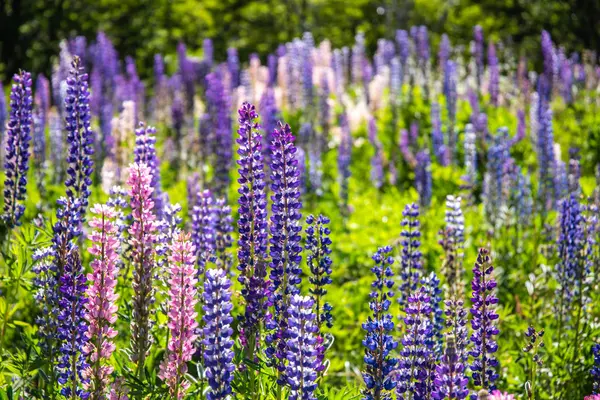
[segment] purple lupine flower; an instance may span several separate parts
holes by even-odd
[[[221,196],[225,194],[230,182],[230,172],[232,160],[232,123],[230,115],[230,101],[226,91],[221,73],[217,72],[213,72],[207,76],[207,110],[212,119],[212,130],[216,137],[215,143],[216,163],[214,176],[216,193]]]
[[[408,143],[411,148],[416,148],[418,144],[419,134],[419,125],[417,121],[413,121],[410,126],[408,139]]]
[[[377,129],[376,122],[375,118],[371,117],[368,124],[368,137],[370,142],[374,149],[374,153],[371,159],[371,181],[378,190],[382,187],[384,179],[383,162],[384,164],[383,155],[383,151],[381,143],[377,135]]]
[[[543,30],[541,34],[541,45],[544,69],[543,74],[546,83],[543,87],[544,90],[538,90],[538,92],[545,101],[549,101],[551,97],[554,78],[555,63],[554,65],[555,55],[554,45],[550,35],[547,31]]]
[[[503,189],[507,186],[505,181],[507,177],[507,165],[513,162],[510,153],[509,147],[508,130],[505,128],[500,128],[497,135],[494,137],[494,141],[488,150],[487,170],[484,179],[484,189],[485,199],[484,203],[486,215],[494,227],[497,228],[501,222],[502,213],[507,204],[508,198],[508,193]]]
[[[154,59],[154,94],[152,102],[152,120],[156,123],[166,123],[169,112],[168,104],[169,98],[169,92],[168,79],[165,73],[165,69],[163,57],[161,54],[155,54]]]
[[[233,243],[233,239],[231,233],[233,230],[233,219],[231,215],[231,207],[229,206],[224,198],[220,198],[215,201],[214,211],[215,217],[215,249],[217,261],[216,260],[218,267],[229,272],[232,262],[232,255],[229,253]]]
[[[440,281],[435,272],[431,272],[428,276],[422,277],[421,284],[425,289],[426,294],[429,298],[431,311],[431,337],[434,342],[434,354],[436,358],[441,358],[443,342],[443,331],[445,326],[444,313],[441,307],[442,297],[442,290],[440,287]]]
[[[395,38],[398,49],[398,53],[403,70],[405,70],[405,67],[410,56],[410,46],[408,32],[405,30],[397,30],[396,33]]]
[[[450,162],[456,162],[457,146],[458,142],[457,135],[455,130],[457,99],[456,64],[451,60],[446,63],[444,71],[444,85],[443,85],[447,111],[449,121],[448,126],[448,150]]]
[[[431,115],[432,131],[431,138],[433,149],[434,154],[439,164],[443,166],[447,166],[449,162],[449,152],[445,144],[444,137],[442,130],[441,123],[440,109],[438,103],[434,101],[431,106]]]
[[[31,77],[28,72],[22,71],[13,77],[14,83],[11,90],[10,101],[11,110],[9,120],[7,124],[6,146],[4,156],[4,170],[5,174],[4,191],[4,212],[1,218],[7,226],[11,228],[20,224],[20,220],[25,210],[25,205],[19,203],[24,201],[26,196],[27,174],[29,166],[31,131],[33,121],[32,114],[33,102],[31,90]]]
[[[520,142],[521,140],[525,139],[526,135],[526,131],[527,129],[525,119],[525,114],[524,110],[521,109],[517,111],[517,121],[518,119],[517,126],[516,134],[515,136],[511,142],[511,146],[516,143]]]
[[[480,248],[475,266],[473,270],[472,290],[471,325],[473,332],[470,338],[472,346],[469,355],[474,358],[469,367],[472,372],[473,385],[488,390],[495,390],[494,381],[498,379],[497,366],[499,365],[498,361],[494,356],[498,348],[497,344],[494,338],[499,332],[497,325],[498,314],[495,312],[498,299],[495,294],[496,282],[493,276],[493,269],[488,249]]]
[[[131,341],[131,360],[137,364],[136,374],[143,379],[145,372],[145,361],[152,342],[152,337],[150,333],[151,324],[150,315],[152,311],[153,295],[153,288],[152,284],[154,273],[155,262],[154,258],[157,226],[156,218],[153,212],[154,206],[152,195],[153,189],[151,185],[152,175],[150,168],[145,164],[130,164],[129,175],[127,183],[130,187],[129,193],[130,197],[132,223],[129,229],[131,252],[131,261],[133,265],[133,299],[131,325],[132,336]]]
[[[362,82],[363,76],[363,59],[365,56],[365,40],[363,32],[358,32],[355,37],[355,43],[352,49],[351,64],[351,71],[352,83],[356,85]]]
[[[340,49],[335,49],[333,52],[332,66],[334,81],[334,90],[336,97],[340,98],[344,90],[345,84],[345,73],[344,68],[343,55]],[[323,88],[320,89],[323,90]]]
[[[276,85],[277,79],[277,72],[278,58],[276,54],[269,54],[267,58],[268,76],[268,87],[273,87]]]
[[[317,339],[318,327],[315,321],[315,315],[313,311],[313,301],[312,297],[295,294],[291,297],[289,306],[286,313],[289,317],[285,334],[286,339],[286,356],[288,363],[285,372],[287,383],[290,387],[289,400],[316,400],[317,398],[314,393],[317,387],[318,349]]]
[[[83,350],[90,365],[83,375],[91,381],[84,387],[90,394],[92,399],[103,399],[109,385],[109,378],[114,369],[108,361],[115,349],[114,338],[117,334],[114,325],[117,319],[117,308],[116,301],[118,297],[115,291],[119,266],[119,228],[116,222],[117,214],[115,209],[107,205],[96,204],[91,210],[95,215],[88,223],[94,230],[89,237],[93,244],[87,249],[94,259],[91,263],[92,271],[86,276],[91,285],[85,290],[88,301],[85,305],[85,319],[89,325],[86,333],[87,341]]]
[[[566,57],[562,62],[560,66],[561,93],[565,103],[570,104],[572,100],[573,71],[571,61]]]
[[[151,126],[145,127],[144,123],[140,121],[139,128],[135,130],[136,138],[134,153],[134,162],[146,164],[150,168],[152,176],[151,185],[153,189],[152,196],[154,204],[154,214],[160,219],[162,215],[162,210],[163,206],[162,201],[163,196],[161,188],[160,175],[160,162],[158,158],[155,146],[156,142],[156,128]]]
[[[84,372],[89,366],[85,356],[86,344],[88,340],[87,332],[88,325],[85,319],[85,306],[88,301],[85,295],[86,287],[86,278],[78,251],[72,251],[68,255],[59,280],[59,288],[60,294],[58,319],[59,323],[57,332],[60,343],[60,355],[58,363],[58,382],[61,388],[60,393],[66,398],[77,399],[88,399],[89,393],[83,388],[88,385],[89,379]],[[73,211],[77,213],[78,209]]]
[[[331,251],[330,247],[332,243],[329,237],[330,231],[328,225],[330,221],[326,216],[320,215],[316,218],[310,214],[306,219],[307,226],[306,233],[307,264],[311,272],[309,279],[312,286],[309,290],[310,294],[314,296],[315,300],[315,309],[317,324],[320,328],[324,323],[328,328],[332,327],[331,306],[326,302],[322,303],[322,297],[328,293],[324,286],[332,283],[331,277],[332,269],[331,270],[332,261],[330,257]]]
[[[568,193],[580,194],[581,190],[580,182],[581,174],[580,156],[577,148],[570,148],[569,151],[568,179]]]
[[[444,251],[444,260],[442,270],[445,276],[445,280],[449,287],[449,298],[454,299],[456,295],[460,294],[462,289],[462,285],[463,267],[462,263],[463,257],[464,233],[464,217],[461,208],[461,198],[449,194],[446,198],[445,225],[441,232],[442,239],[439,241]]]
[[[430,299],[424,286],[409,295],[405,307],[405,334],[402,339],[403,348],[400,352],[400,358],[398,366],[396,394],[398,400],[417,399],[426,399],[431,397],[433,386],[435,363],[435,358],[433,354],[433,333],[431,321],[431,312]]]
[[[3,156],[4,151],[3,147],[4,143],[4,136],[5,126],[7,118],[8,112],[6,104],[6,101],[4,93],[4,89],[2,84],[0,81],[0,162],[3,162],[4,154]]]
[[[498,107],[499,95],[499,65],[495,47],[494,43],[490,41],[488,48],[488,57],[489,79],[489,90],[491,102],[494,106]]]
[[[193,206],[192,217],[192,241],[195,247],[196,251],[195,255],[197,259],[197,275],[204,275],[207,264],[215,261],[216,247],[215,220],[213,210],[213,196],[210,190],[205,190],[197,194],[196,202]]]
[[[449,59],[451,51],[451,46],[450,41],[447,34],[443,33],[441,37],[438,54],[438,61],[440,70],[444,71],[446,67],[446,63]]]
[[[88,75],[84,72],[80,58],[75,56],[72,63],[72,69],[67,80],[67,88],[65,100],[65,115],[67,138],[69,149],[67,156],[68,167],[66,172],[68,176],[65,181],[67,198],[79,199],[80,212],[83,222],[88,203],[88,199],[91,193],[90,188],[92,184],[91,175],[94,169],[94,163],[92,157],[94,153],[94,134],[90,127],[91,121],[89,102]]]
[[[208,38],[207,38],[203,40],[203,59],[209,69],[211,68],[214,62],[214,48],[212,39]]]
[[[435,390],[432,394],[433,400],[458,399],[465,399],[469,393],[467,386],[469,381],[465,374],[465,365],[460,359],[457,353],[456,344],[454,338],[449,335],[446,341],[446,349],[440,363],[436,366],[436,370],[434,382]]]
[[[417,162],[413,153],[410,145],[410,141],[409,132],[405,129],[401,129],[400,134],[399,145],[400,151],[405,161],[409,165],[414,168],[416,166]]]
[[[183,132],[185,121],[185,108],[182,96],[179,90],[174,90],[174,97],[171,106],[171,120],[174,133],[174,137],[171,139],[174,146],[174,154],[171,154],[172,160],[175,164],[175,169],[179,168],[178,167],[179,160],[182,154],[183,138]],[[171,83],[176,86],[179,79],[172,79]],[[176,76],[172,78],[179,78]]]
[[[515,174],[515,182],[511,190],[511,206],[515,211],[515,217],[518,218],[519,225],[524,226],[528,226],[530,225],[533,213],[533,204],[531,180],[528,172],[524,173],[522,168],[517,168]]]
[[[483,30],[480,25],[474,26],[474,56],[476,64],[476,77],[478,92],[481,92],[482,80],[484,69],[484,45],[485,47]]]
[[[72,64],[73,57],[69,51],[66,43],[64,40],[59,43],[60,49],[58,63],[54,65],[51,78],[52,86],[52,92],[54,103],[57,107],[59,114],[63,117],[66,93],[66,82],[69,76],[70,65]]]
[[[216,141],[216,136],[212,129],[212,120],[211,115],[207,113],[203,113],[199,118],[198,129],[198,135],[199,155],[200,165],[202,170],[209,165],[214,165],[214,152],[216,148],[215,139]]]
[[[399,290],[398,302],[401,308],[405,308],[408,297],[417,290],[417,285],[421,278],[422,270],[422,254],[420,250],[421,239],[419,215],[419,206],[415,203],[405,205],[405,207],[402,213],[403,217],[401,224],[402,229],[400,242],[402,247],[401,254],[401,263],[399,277],[401,282]]]
[[[452,338],[455,346],[455,350],[458,361],[464,365],[465,367],[468,360],[469,354],[467,350],[469,345],[469,338],[467,326],[467,311],[464,306],[464,302],[462,298],[462,293],[455,291],[454,298],[445,301],[445,309],[444,311],[448,338]],[[463,368],[462,372],[463,376],[466,376],[466,372]]]
[[[343,112],[340,116],[339,121],[341,132],[341,138],[338,153],[338,157],[337,161],[338,167],[338,178],[340,186],[340,197],[343,209],[342,210],[343,213],[348,213],[348,199],[349,195],[348,191],[349,179],[351,175],[350,167],[351,161],[353,144],[348,119],[346,112]]]
[[[47,120],[47,115],[50,108],[50,83],[46,77],[42,74],[39,74],[36,80],[35,91],[35,105],[41,112],[42,117],[44,121],[44,127]]]
[[[256,121],[258,117],[254,106],[248,103],[243,103],[239,111],[238,152],[239,193],[238,246],[238,259],[240,275],[238,279],[243,286],[242,295],[246,302],[246,308],[243,320],[243,342],[248,360],[254,360],[254,352],[257,348],[260,326],[265,314],[266,278],[266,266],[268,237],[267,228],[267,204],[264,179],[264,167],[262,155],[262,138]]]
[[[188,233],[178,232],[169,247],[169,267],[168,316],[169,337],[166,355],[161,364],[158,376],[169,386],[169,395],[173,398],[179,400],[184,398],[190,385],[189,381],[185,377],[187,370],[187,364],[192,358],[195,351],[194,346],[198,324],[196,320],[197,314],[194,308],[197,301],[197,289],[195,249]]]
[[[273,131],[273,141],[271,145],[271,184],[272,198],[270,253],[271,257],[270,290],[270,302],[274,307],[273,320],[268,322],[267,327],[276,331],[267,337],[267,343],[273,346],[266,351],[269,357],[276,356],[279,361],[277,366],[281,374],[285,372],[285,358],[287,353],[285,337],[288,327],[287,323],[289,316],[287,312],[290,305],[290,297],[299,293],[300,276],[302,272],[300,267],[302,247],[300,243],[301,221],[302,215],[300,211],[302,206],[300,188],[300,173],[296,156],[297,149],[294,144],[295,139],[291,132],[289,125],[284,125],[280,122],[278,128]],[[280,384],[286,378],[280,375]]]
[[[580,280],[579,271],[582,267],[584,261],[582,257],[585,244],[584,219],[582,213],[581,206],[575,194],[571,194],[561,202],[560,206],[559,223],[559,236],[557,245],[557,249],[559,258],[555,268],[556,279],[559,285],[556,294],[558,301],[558,308],[559,318],[564,321],[563,316],[570,306],[571,301],[576,291]]]
[[[396,365],[398,361],[392,354],[398,345],[393,336],[394,328],[394,322],[389,310],[394,293],[393,288],[394,283],[393,278],[394,274],[391,267],[394,261],[391,255],[392,248],[389,246],[378,249],[373,258],[375,265],[371,270],[375,275],[375,279],[371,286],[370,301],[369,306],[372,312],[367,321],[361,325],[366,332],[365,337],[362,343],[365,348],[365,370],[362,375],[366,387],[362,390],[363,399],[370,400],[392,400],[391,391],[395,388],[397,383],[394,374]]]
[[[398,57],[394,57],[390,63],[390,102],[393,107],[398,107],[400,104],[402,92],[403,76],[403,67]]]
[[[230,92],[231,92],[240,85],[240,67],[237,49],[235,48],[227,48],[227,66],[229,74]]]
[[[210,389],[207,395],[207,400],[216,400],[225,399],[232,394],[231,382],[233,381],[235,366],[233,362],[234,355],[233,348],[234,342],[231,337],[233,333],[231,312],[233,308],[231,300],[231,283],[227,277],[226,272],[220,269],[209,269],[206,273],[203,296],[203,319],[204,323],[203,334],[203,341],[204,351],[203,358]]]
[[[49,82],[42,73],[36,78],[36,83],[34,101],[35,106],[34,117],[33,142],[33,153],[36,172],[43,174],[44,170],[44,164],[46,160],[46,137],[45,130],[48,118],[48,112],[50,105],[50,93]],[[42,185],[44,179],[38,176],[38,186]]]
[[[432,196],[432,186],[431,165],[431,161],[428,148],[418,152],[416,157],[417,163],[415,171],[415,183],[416,189],[419,195],[419,203],[422,208],[426,208],[430,205]]]
[[[74,55],[79,56],[82,60],[85,64],[86,58],[87,40],[85,36],[77,36],[72,38],[68,41],[68,45],[70,53]]]

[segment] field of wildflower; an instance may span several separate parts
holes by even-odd
[[[379,41],[375,52],[368,52],[360,32],[351,47],[333,48],[327,40],[317,43],[310,33],[280,46],[267,57],[241,60],[235,47],[217,55],[209,38],[193,57],[182,41],[174,55],[155,55],[152,77],[141,79],[136,60],[117,53],[110,37],[100,31],[92,41],[80,36],[63,40],[50,78],[34,71],[19,71],[0,93],[0,125],[3,207],[0,222],[0,400],[56,399],[207,399],[291,400],[600,399],[600,124],[600,68],[595,53],[568,54],[557,39],[541,31],[537,66],[518,56],[511,46],[487,39],[481,27],[475,25],[470,45],[453,46],[446,34],[434,49],[425,26],[416,26]]]

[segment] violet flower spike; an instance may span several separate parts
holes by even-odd
[[[362,400],[392,400],[391,391],[398,385],[394,375],[398,360],[392,355],[398,344],[394,339],[394,322],[389,310],[394,295],[393,286],[393,272],[391,267],[394,261],[391,255],[392,248],[388,246],[378,249],[373,258],[375,265],[371,270],[375,275],[375,279],[371,286],[372,290],[370,294],[370,307],[372,314],[362,326],[366,333],[362,343],[365,348],[365,369],[362,375],[366,386],[362,391]]]
[[[233,350],[234,342],[232,338],[233,330],[231,326],[233,320],[231,313],[233,306],[231,300],[231,284],[225,271],[220,269],[211,269],[206,272],[203,295],[204,299],[203,306],[204,313],[203,318],[204,322],[203,339],[204,352],[203,357],[210,389],[207,395],[207,400],[219,400],[228,398],[232,393],[231,383],[234,376],[235,366],[233,362],[234,354]]]
[[[239,194],[238,247],[238,259],[240,275],[238,279],[242,285],[242,294],[246,303],[246,308],[243,320],[243,331],[244,345],[249,359],[254,359],[254,352],[257,346],[258,335],[265,313],[265,301],[267,285],[265,278],[267,273],[266,268],[268,235],[267,230],[267,205],[264,178],[264,166],[262,156],[262,138],[256,122],[258,116],[253,105],[245,102],[239,110],[238,149]]]
[[[423,266],[422,265],[422,254],[420,250],[421,241],[421,237],[419,215],[419,206],[415,203],[405,205],[405,207],[402,213],[403,217],[401,224],[402,229],[400,243],[402,247],[401,254],[401,262],[399,276],[400,282],[398,301],[401,309],[405,308],[408,297],[417,290],[417,286],[421,278]]]
[[[499,332],[497,325],[498,315],[496,311],[498,300],[495,294],[496,282],[493,277],[493,266],[487,249],[481,247],[473,270],[474,276],[472,282],[473,295],[471,299],[472,305],[470,312],[472,316],[471,325],[473,332],[471,336],[472,350],[468,353],[473,359],[469,367],[472,372],[473,385],[490,391],[495,389],[494,383],[498,378],[497,368],[499,364],[494,355],[499,347],[494,338]]]
[[[23,71],[13,77],[14,83],[11,90],[10,101],[11,110],[8,122],[6,126],[6,146],[4,156],[4,170],[5,174],[4,191],[4,212],[1,218],[7,226],[11,228],[20,224],[20,219],[24,213],[25,209],[24,201],[26,197],[27,174],[29,169],[30,145],[33,120],[32,115],[33,103],[31,91],[31,75],[27,72]],[[0,92],[0,98],[5,95]]]

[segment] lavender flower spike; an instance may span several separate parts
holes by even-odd
[[[366,366],[363,376],[365,387],[362,392],[363,400],[392,400],[391,391],[395,388],[397,383],[393,376],[398,360],[391,355],[398,345],[393,336],[394,328],[394,322],[389,310],[394,293],[393,288],[394,282],[391,266],[394,260],[391,256],[392,248],[388,246],[378,249],[373,258],[375,266],[371,269],[377,279],[371,284],[372,290],[370,294],[370,308],[373,314],[362,326],[367,333],[362,343],[365,347],[364,361]]]
[[[449,335],[446,340],[446,350],[439,365],[436,368],[436,373],[434,382],[435,390],[432,394],[433,400],[458,399],[465,399],[469,392],[467,388],[468,383],[468,379],[465,375],[465,365],[461,361],[457,353],[455,339]]]
[[[212,269],[207,271],[204,286],[204,303],[203,307],[204,311],[203,319],[205,324],[203,338],[204,352],[203,357],[210,389],[207,395],[207,400],[214,400],[225,399],[232,394],[231,382],[235,368],[233,361],[234,354],[232,350],[234,343],[231,337],[233,333],[231,311],[233,307],[231,300],[231,284],[225,271],[221,269]]]
[[[33,120],[32,115],[33,102],[31,91],[32,80],[28,72],[23,71],[13,76],[14,82],[11,91],[10,100],[11,110],[7,130],[6,147],[4,157],[4,169],[6,178],[4,184],[4,212],[1,218],[9,228],[19,225],[19,221],[25,211],[25,206],[19,203],[25,200],[27,180],[28,164],[30,155],[29,150]],[[4,94],[0,93],[3,99]]]
[[[306,296],[301,296],[296,294],[291,297],[289,308],[286,314],[289,315],[288,326],[286,332],[287,344],[286,342],[288,364],[285,373],[286,378],[290,388],[289,400],[317,400],[314,392],[317,387],[317,382],[316,384],[318,361],[317,336],[318,328],[315,322],[315,315],[313,311],[313,298]]]
[[[163,195],[161,190],[160,173],[160,162],[158,158],[155,146],[156,144],[156,128],[151,126],[145,127],[144,123],[140,121],[138,129],[135,130],[136,137],[134,153],[134,162],[139,163],[144,163],[150,168],[152,176],[151,185],[153,189],[152,197],[154,202],[154,211],[158,218],[161,218],[163,205],[162,200]]]
[[[496,282],[493,277],[493,265],[492,267],[488,249],[481,248],[473,271],[474,275],[472,283],[473,294],[471,299],[472,305],[470,311],[472,315],[471,325],[473,330],[471,337],[472,348],[469,353],[473,358],[470,368],[474,386],[489,390],[495,389],[494,382],[498,377],[497,369],[498,361],[493,354],[497,351],[498,347],[494,338],[499,332],[497,325],[498,315],[495,310],[498,300],[495,294]]]
[[[243,322],[243,339],[247,357],[253,361],[256,342],[265,311],[267,242],[268,238],[267,229],[267,214],[262,152],[262,139],[258,125],[255,121],[258,117],[254,106],[248,103],[243,103],[239,112],[239,137],[237,141],[239,148],[237,152],[240,157],[238,161],[239,183],[239,214],[238,227],[239,235],[238,244],[239,280],[243,287],[242,294],[246,303],[246,309]]]
[[[266,351],[270,357],[273,351],[280,361],[279,368],[280,372],[284,372],[284,362],[286,355],[286,345],[284,338],[287,330],[288,312],[291,296],[299,293],[300,276],[302,272],[300,268],[302,246],[300,233],[302,228],[301,223],[300,174],[296,155],[297,149],[294,144],[295,139],[291,132],[289,125],[279,122],[278,129],[273,130],[273,141],[271,147],[271,182],[272,196],[271,237],[270,241],[271,269],[270,278],[271,284],[270,293],[271,297],[270,303],[274,305],[274,320],[268,324],[268,328],[278,330],[267,337],[267,342],[273,346]]]
[[[92,157],[94,153],[93,134],[90,126],[91,122],[91,117],[89,101],[88,76],[83,70],[82,62],[79,57],[75,56],[72,62],[72,69],[68,78],[65,102],[65,114],[67,137],[69,145],[69,150],[67,157],[68,166],[67,171],[68,176],[65,182],[67,189],[67,198],[78,198],[80,202],[80,215],[84,217],[88,204],[88,199],[91,193],[90,188],[92,184],[91,175],[94,169],[94,165]]]
[[[403,218],[401,225],[403,229],[401,233],[401,244],[402,248],[401,255],[401,266],[399,276],[401,281],[398,302],[401,308],[405,306],[408,296],[417,289],[417,285],[421,278],[422,270],[422,254],[420,250],[420,239],[421,235],[420,231],[419,208],[417,204],[413,203],[405,206],[402,214]]]

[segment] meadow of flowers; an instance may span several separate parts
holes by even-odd
[[[526,59],[511,44],[488,40],[479,26],[474,27],[472,43],[453,46],[447,34],[433,47],[426,26],[397,31],[395,40],[380,39],[372,56],[359,32],[351,48],[332,49],[327,39],[317,44],[310,33],[278,48],[263,61],[255,54],[245,63],[234,48],[215,56],[210,39],[191,54],[181,42],[176,55],[155,55],[153,77],[142,80],[136,72],[136,59],[119,55],[108,37],[100,31],[93,41],[79,36],[62,42],[51,78],[23,70],[14,75],[10,91],[0,90],[0,126],[3,196],[0,230],[0,399],[363,399],[367,400],[522,399],[600,399],[600,67],[596,53],[570,54],[543,31],[539,54]]]

